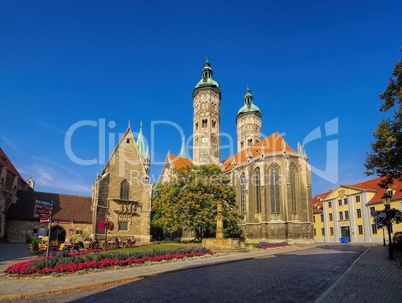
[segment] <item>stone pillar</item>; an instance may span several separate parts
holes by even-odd
[[[219,202],[217,208],[217,223],[216,238],[218,239],[222,239],[223,237],[223,228],[222,211],[222,202]]]

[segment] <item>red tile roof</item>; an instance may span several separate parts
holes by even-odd
[[[224,169],[225,172],[230,170],[233,168],[232,163],[234,159],[237,164],[243,163],[247,161],[247,153],[250,152],[252,157],[260,155],[264,150],[264,153],[269,153],[281,151],[283,142],[285,142],[285,148],[286,152],[295,152],[284,140],[280,134],[277,132],[262,140],[232,156],[223,161]]]
[[[171,154],[169,154],[168,157],[171,162],[174,166],[175,169],[179,169],[185,166],[188,166],[193,164],[192,160]]]
[[[316,195],[312,200],[313,212],[314,213],[322,213],[323,204],[322,200],[323,200],[333,191],[331,190],[330,190],[326,192],[321,194]]]
[[[372,179],[364,182],[357,183],[352,185],[348,185],[348,187],[355,188],[368,191],[372,191],[376,192],[372,199],[367,203],[369,204],[373,204],[377,203],[382,202],[382,201],[381,197],[385,194],[385,189],[380,187],[378,184],[385,178],[381,177],[377,177],[379,178]],[[402,182],[400,181],[395,180],[393,184],[389,186],[394,192],[393,196],[392,196],[391,200],[400,199],[402,198]]]
[[[53,220],[60,220],[73,221],[79,223],[92,223],[92,212],[91,210],[92,198],[87,196],[80,196],[64,194],[39,192],[23,191],[18,191],[17,195],[18,199],[16,203],[11,205],[7,213],[7,219],[26,220],[40,220],[33,217],[34,207],[36,200],[49,201],[53,201]]]
[[[0,165],[6,167],[8,171],[10,171],[13,175],[18,177],[21,181],[25,182],[25,181],[17,170],[12,163],[5,153],[1,147],[0,148]]]

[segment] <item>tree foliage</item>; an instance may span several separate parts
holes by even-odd
[[[229,185],[230,180],[227,177],[223,176],[219,167],[214,165],[196,166],[192,165],[176,170],[170,181],[165,183],[160,183],[156,186],[152,200],[152,210],[154,214],[152,224],[161,227],[166,233],[173,233],[184,227],[194,232],[196,238],[201,238],[204,232],[215,233],[217,209],[218,203],[222,201],[222,213],[224,220],[224,232],[231,235],[238,232],[237,222],[241,217],[236,204],[235,191],[233,187]]]
[[[373,153],[367,153],[365,165],[367,175],[375,174],[381,177],[385,177],[379,185],[385,189],[396,180],[402,181],[402,135],[401,131],[402,127],[402,59],[394,66],[393,76],[389,80],[386,90],[379,97],[384,101],[379,110],[383,112],[394,109],[394,114],[392,118],[384,119],[379,123],[378,128],[374,131],[375,142],[371,143]]]

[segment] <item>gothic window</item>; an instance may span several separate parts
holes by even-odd
[[[196,122],[195,126],[195,130],[198,131],[198,122]]]
[[[207,119],[203,119],[202,122],[202,127],[205,128],[207,127]]]
[[[246,208],[246,204],[245,181],[245,174],[243,173],[240,178],[240,212],[243,214],[245,214]]]
[[[248,146],[251,146],[252,144],[252,139],[248,139]]]
[[[212,127],[215,128],[216,126],[216,121],[212,120]]]
[[[271,212],[274,213],[280,213],[280,186],[279,171],[278,166],[274,164],[275,165],[272,165],[269,171],[270,185],[270,190],[271,208]]]
[[[261,213],[261,190],[260,173],[260,169],[258,168],[255,169],[254,178],[254,183],[255,193],[256,209],[256,213]]]
[[[120,196],[121,199],[125,199],[128,200],[129,198],[129,188],[130,186],[128,181],[127,180],[123,180],[125,181],[122,181],[121,185]]]
[[[296,169],[293,163],[290,166],[289,172],[290,170],[290,194],[291,212],[293,213],[297,213],[297,180]]]
[[[244,142],[242,141],[241,140],[240,145],[241,149],[244,148]]]

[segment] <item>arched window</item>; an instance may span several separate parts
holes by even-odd
[[[290,166],[289,173],[290,171],[290,196],[291,212],[293,213],[297,213],[297,179],[296,168],[294,164],[292,163]]]
[[[240,210],[241,214],[245,214],[246,210],[246,196],[245,189],[245,174],[243,173],[240,178]]]
[[[123,180],[125,181],[122,181],[121,185],[120,196],[121,199],[125,199],[128,200],[129,198],[129,188],[130,186],[128,181],[127,180]]]
[[[275,165],[272,165],[269,172],[270,180],[270,189],[271,209],[271,213],[280,213],[280,186],[279,171],[278,166],[274,164]]]
[[[255,192],[256,209],[256,213],[261,213],[261,191],[260,172],[260,168],[256,168],[254,174],[254,179],[253,177]]]

